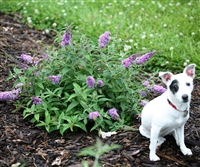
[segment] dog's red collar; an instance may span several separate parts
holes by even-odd
[[[178,110],[176,106],[168,99],[167,98],[168,103],[175,109]]]
[[[176,110],[181,111],[178,109],[177,108],[167,97],[167,100],[169,104],[170,105]],[[188,109],[187,109],[182,112],[185,112],[184,116],[187,116],[188,112]]]

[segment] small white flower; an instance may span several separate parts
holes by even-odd
[[[132,43],[133,43],[133,39],[129,39],[129,42]]]
[[[187,59],[186,61],[187,63],[191,61]]]
[[[181,36],[184,34],[181,32],[178,34]]]
[[[140,25],[136,23],[135,22],[135,27],[138,27]]]
[[[52,26],[55,27],[57,26],[57,23],[53,23]]]
[[[120,38],[117,40],[120,42],[123,40]]]
[[[28,4],[30,3],[26,2],[26,6],[30,5]]]
[[[44,18],[47,20],[50,18],[48,17]]]
[[[108,20],[107,24],[111,24],[110,20],[109,22]]]
[[[185,63],[182,65],[187,66],[187,62],[183,62]]]
[[[65,13],[65,10],[63,8],[62,12]]]
[[[174,50],[174,48],[172,47],[170,47],[170,51]]]
[[[159,17],[156,15],[153,17],[157,19]]]
[[[152,34],[148,35],[152,38],[155,36]]]
[[[142,47],[142,50],[146,50],[147,48],[146,47]]]
[[[63,12],[63,16],[66,16],[68,14],[64,13]]]
[[[119,12],[119,15],[123,15],[123,12]]]
[[[163,24],[163,27],[167,27],[167,24]]]
[[[125,52],[131,49],[131,46],[127,45],[126,46],[125,44],[124,49]]]
[[[169,61],[166,61],[166,64],[169,64]]]
[[[133,28],[133,25],[130,25],[129,28]]]
[[[74,9],[77,9],[79,7],[75,6],[74,5]]]
[[[134,46],[138,46],[138,43],[134,43]]]
[[[45,31],[46,34],[49,34],[50,31],[47,29]]]
[[[146,34],[142,34],[141,37],[143,39],[145,39],[146,38]]]
[[[191,6],[191,2],[189,2],[188,5]]]
[[[100,13],[102,13],[102,10],[99,10]]]
[[[190,34],[193,36],[196,34],[193,32]]]
[[[176,6],[180,6],[180,2],[178,2],[177,1]]]
[[[38,9],[35,9],[34,13],[38,14],[39,13]]]

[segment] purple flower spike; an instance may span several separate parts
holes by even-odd
[[[142,92],[139,92],[142,97],[148,96],[147,95],[145,91],[140,91]]]
[[[150,83],[148,81],[144,81],[142,85],[145,86],[150,86]]]
[[[49,76],[48,79],[49,79],[53,82],[51,83],[59,84],[61,77],[62,76]]]
[[[66,31],[63,36],[61,44],[62,47],[65,47],[67,45],[71,45],[71,35],[69,31]]]
[[[88,88],[94,88],[95,82],[95,80],[92,76],[88,76],[86,79],[86,83],[88,86]]]
[[[148,102],[144,100],[140,100],[139,103],[140,106],[145,106]]]
[[[158,85],[154,85],[153,87],[149,89],[150,93],[152,91],[160,93],[162,93],[166,92],[167,89],[163,87]]]
[[[99,48],[103,48],[107,46],[110,40],[110,32],[108,31],[107,30],[104,34],[100,35],[98,42],[99,42]]]
[[[1,92],[0,95],[0,99],[1,101],[8,100],[14,100],[18,98],[19,93],[21,93],[21,89],[19,87],[18,89],[10,91]]]
[[[101,115],[97,112],[99,111],[93,111],[95,112],[90,112],[89,115],[89,119],[92,120],[96,120],[96,118],[97,118]]]
[[[102,80],[98,80],[97,82],[97,86],[100,87],[101,87],[105,84],[104,83]]]
[[[41,104],[42,103],[42,99],[38,97],[33,97],[35,96],[31,97],[33,105],[34,104]]]
[[[48,54],[45,54],[41,57],[45,60],[49,59],[48,58]]]
[[[136,55],[134,54],[130,56],[129,57],[122,61],[122,63],[125,68],[129,68],[131,64],[135,63],[134,62],[135,57],[136,59]]]
[[[25,54],[21,54],[20,58],[27,63],[32,63],[33,58],[30,56]]]
[[[111,108],[113,109],[108,110],[108,114],[110,115],[113,120],[118,120],[119,118],[119,114],[118,116],[117,109],[115,108]]]
[[[145,54],[140,57],[136,58],[137,65],[138,64],[143,64],[144,63],[155,54],[158,52],[154,51],[152,52],[150,52]]]

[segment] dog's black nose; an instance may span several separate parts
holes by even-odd
[[[188,100],[188,96],[189,95],[186,94],[182,95],[182,98],[184,102],[187,102]]]

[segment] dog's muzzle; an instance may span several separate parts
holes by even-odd
[[[186,102],[184,103],[188,102],[189,98],[187,94],[183,94],[185,95],[182,95],[183,102]]]

